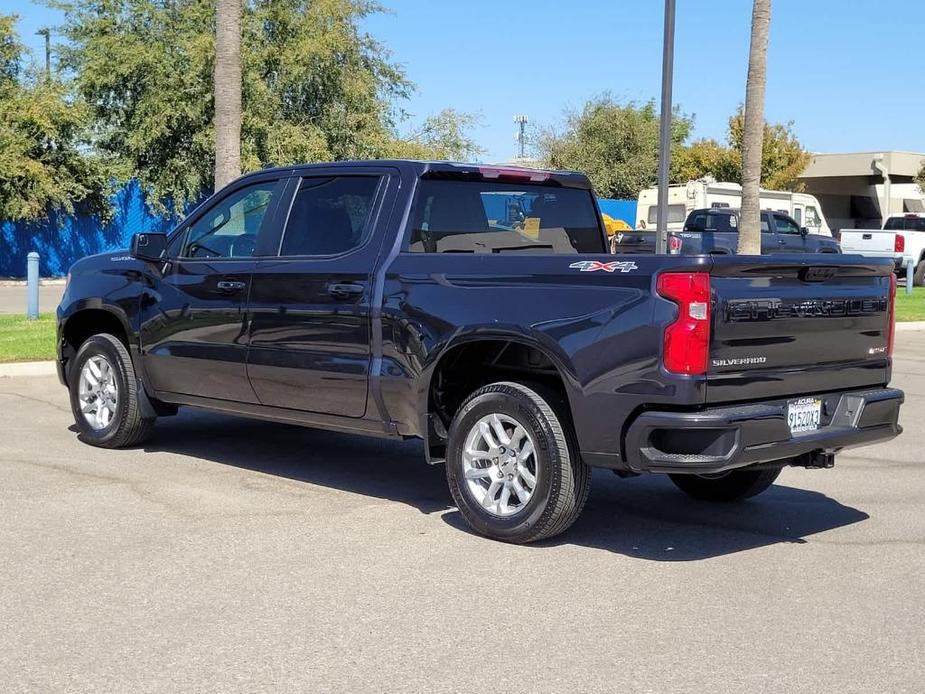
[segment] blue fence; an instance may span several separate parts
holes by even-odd
[[[145,203],[143,193],[138,184],[133,181],[117,192],[112,199],[115,214],[112,222],[103,226],[95,216],[72,216],[56,215],[37,223],[7,222],[0,224],[0,277],[24,277],[26,273],[26,256],[31,250],[40,253],[40,275],[44,277],[63,276],[75,261],[85,256],[128,247],[132,234],[143,231],[168,231],[173,224],[172,220],[152,215]]]
[[[599,199],[598,201],[601,211],[616,219],[622,220],[632,227],[635,227],[636,220],[637,200],[608,199]]]

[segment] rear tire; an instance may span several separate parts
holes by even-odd
[[[86,340],[81,346],[69,370],[69,391],[71,407],[81,440],[91,445],[107,448],[119,448],[139,444],[151,434],[156,418],[143,418],[137,390],[139,385],[129,353],[122,341],[109,334],[97,334]]]
[[[691,474],[670,474],[669,477],[676,486],[691,497],[700,500],[716,502],[731,502],[756,496],[769,488],[780,474],[782,468],[764,468],[752,470],[734,470],[721,475],[709,477]]]
[[[563,532],[577,519],[587,499],[590,487],[590,468],[581,461],[571,440],[570,422],[551,405],[557,399],[551,394],[544,398],[534,389],[515,382],[499,382],[480,388],[465,401],[454,417],[449,430],[446,469],[448,486],[461,514],[472,529],[490,538],[513,543],[527,543],[548,538]]]

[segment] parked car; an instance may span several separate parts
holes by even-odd
[[[705,208],[741,208],[741,186],[737,183],[717,182],[711,176],[681,184],[670,185],[668,189],[668,211],[667,230],[679,232],[692,211]],[[760,189],[760,208],[785,214],[794,219],[799,227],[807,227],[810,233],[831,237],[832,233],[823,214],[819,201],[811,194],[786,191],[776,191]],[[657,223],[657,201],[658,189],[654,187],[640,191],[637,202],[636,228],[654,229]]]
[[[897,272],[905,273],[905,264],[910,261],[914,268],[914,286],[925,286],[925,218],[925,213],[907,213],[889,217],[885,222],[882,230],[858,229],[842,229],[837,233],[844,253],[855,253],[870,257],[891,259]]]
[[[606,234],[588,179],[580,174],[431,162],[379,161],[298,166],[247,174],[204,202],[170,234],[136,234],[130,250],[89,257],[74,264],[58,313],[58,367],[82,441],[109,449],[140,444],[158,420],[184,406],[383,438],[422,438],[426,461],[445,464],[448,486],[463,517],[479,534],[516,543],[556,536],[576,519],[588,495],[592,467],[609,468],[620,474],[667,473],[681,490],[702,500],[725,501],[753,496],[769,488],[784,466],[831,467],[839,450],[896,437],[902,392],[890,387],[895,279],[890,261],[838,256],[820,265],[817,257],[645,256],[622,260],[606,253]],[[490,221],[489,200],[506,195],[514,197],[525,215],[522,228]]]
[[[738,251],[739,209],[727,208],[696,209],[690,213],[681,232],[674,235],[678,240],[672,244],[672,251],[684,255],[707,254],[733,254]],[[761,254],[784,253],[841,253],[840,245],[829,236],[811,234],[806,227],[802,227],[790,216],[776,211],[762,210],[760,214],[761,236]]]
[[[694,210],[688,215],[682,231],[668,233],[668,253],[677,255],[722,254],[736,254],[738,246],[739,210],[731,208],[706,208]],[[799,227],[794,219],[785,214],[764,209],[760,214],[762,254],[783,253],[841,253],[840,245],[830,237],[809,233],[808,229]],[[655,231],[634,230],[613,237],[610,250],[616,254],[653,254],[655,250]]]

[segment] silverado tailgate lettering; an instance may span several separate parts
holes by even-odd
[[[763,299],[727,300],[725,304],[725,321],[732,322],[768,321],[780,319],[842,317],[871,315],[888,311],[888,301],[884,296],[870,298],[785,300],[773,299]]]

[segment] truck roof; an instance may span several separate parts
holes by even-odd
[[[418,177],[447,177],[478,180],[496,179],[500,182],[544,183],[576,188],[591,189],[589,178],[580,172],[557,170],[458,162],[398,159],[383,159],[381,160],[353,160],[330,162],[308,163],[279,167],[273,167],[249,173],[245,177],[256,176],[272,172],[279,172],[285,174],[295,174],[322,169],[351,169],[377,167],[395,168],[402,172]]]

